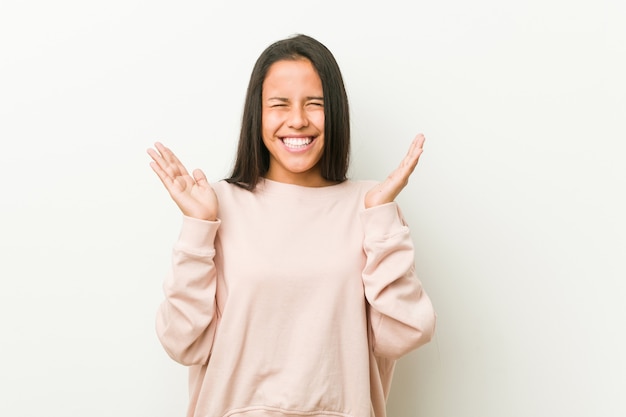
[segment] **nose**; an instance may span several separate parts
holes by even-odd
[[[293,106],[290,110],[288,118],[288,126],[295,129],[300,129],[304,127],[308,126],[308,118],[305,109],[299,106]]]

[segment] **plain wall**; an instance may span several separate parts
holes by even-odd
[[[172,147],[189,168],[201,167],[213,181],[226,176],[234,154],[247,79],[258,54],[272,42],[298,32],[315,36],[332,50],[342,68],[351,103],[353,130],[353,178],[382,179],[397,165],[417,132],[426,134],[425,152],[408,186],[398,199],[412,230],[417,252],[417,270],[438,311],[437,338],[399,361],[388,407],[390,416],[461,417],[626,416],[625,390],[626,174],[626,7],[622,0],[576,1],[345,1],[292,2],[288,1],[8,1],[0,4],[0,278],[0,416],[183,416],[187,401],[185,368],[168,359],[154,333],[154,317],[180,221],[179,212],[148,165],[145,149],[158,140]]]

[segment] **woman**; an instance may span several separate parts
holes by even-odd
[[[395,199],[406,184],[421,155],[424,137],[418,134],[398,168],[383,183],[347,180],[350,132],[347,97],[339,68],[330,50],[314,39],[300,34],[271,44],[258,58],[248,86],[239,145],[233,172],[227,179],[210,184],[200,169],[190,175],[174,154],[160,143],[148,150],[154,170],[183,214],[183,227],[173,252],[173,268],[164,285],[165,298],[157,313],[157,333],[164,348],[173,359],[189,367],[190,401],[188,416],[217,417],[341,416],[346,417],[383,417],[395,359],[431,340],[436,319],[431,303],[415,274],[413,243]]]

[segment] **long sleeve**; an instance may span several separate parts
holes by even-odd
[[[204,221],[183,216],[183,222],[178,241],[174,245],[172,256],[172,268],[163,285],[165,298],[157,310],[156,327],[158,338],[166,351],[172,359],[185,365],[205,364],[210,354],[217,322],[216,293],[217,274],[214,261],[215,253],[214,241],[220,224],[219,220],[214,222]]]
[[[384,417],[396,358],[428,341],[433,332],[434,316],[431,304],[415,274],[413,245],[408,230],[395,203],[364,210],[363,197],[377,183],[373,181],[346,181],[329,187],[306,187],[263,179],[252,192],[222,180],[212,184],[220,203],[219,222],[208,222],[185,218],[180,236],[174,247],[172,269],[164,284],[165,298],[158,311],[157,326],[159,338],[171,358],[189,367],[189,417],[253,416],[257,417],[304,416]]]
[[[408,228],[396,203],[394,202],[363,210],[361,214],[361,220],[364,232],[364,249],[366,256],[366,263],[363,273],[365,295],[368,300],[374,355],[395,359],[430,341],[434,333],[436,318],[432,304],[416,274],[414,264],[414,249]]]

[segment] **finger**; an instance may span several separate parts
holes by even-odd
[[[407,153],[401,162],[397,170],[400,171],[402,176],[407,176],[411,174],[415,168],[419,159],[419,158],[423,151],[423,136],[417,136],[412,142]]]
[[[417,145],[419,148],[423,148],[423,146],[425,142],[425,136],[421,133],[417,135],[416,136],[414,140],[414,141]]]
[[[172,151],[161,143],[156,141],[155,146],[159,151],[165,160],[171,164],[172,172],[175,176],[180,175],[189,175],[186,169],[184,166]]]
[[[150,147],[147,151],[147,152],[152,159],[151,165],[151,167],[154,162],[159,169],[164,170],[164,168],[168,163],[163,158],[159,152],[151,148]]]
[[[163,178],[168,177],[172,182],[177,175],[176,169],[171,167],[171,163],[164,159],[161,154],[153,149],[148,149],[147,152],[153,160],[154,166],[151,165],[153,169],[160,177],[163,176]]]
[[[195,181],[199,186],[204,187],[208,185],[208,182],[206,176],[203,172],[203,171],[199,169],[195,169],[193,172],[193,177]]]
[[[168,191],[172,194],[179,191],[184,188],[184,184],[179,183],[180,176],[176,173],[177,169],[172,167],[172,164],[163,158],[160,153],[152,149],[148,149],[147,152],[153,160],[150,165]]]
[[[390,174],[385,182],[385,185],[401,189],[407,184],[410,176],[414,171],[417,165],[419,158],[423,151],[423,146],[425,139],[423,135],[419,134],[414,139],[411,144],[407,153],[397,168]]]
[[[168,191],[168,192],[172,193],[176,184],[166,171],[161,168],[157,162],[153,161],[150,162],[150,166],[157,175],[162,183]]]
[[[411,160],[417,160],[423,151],[423,145],[425,141],[425,137],[421,134],[418,134],[414,139],[411,144],[411,145],[407,154],[407,159]]]

